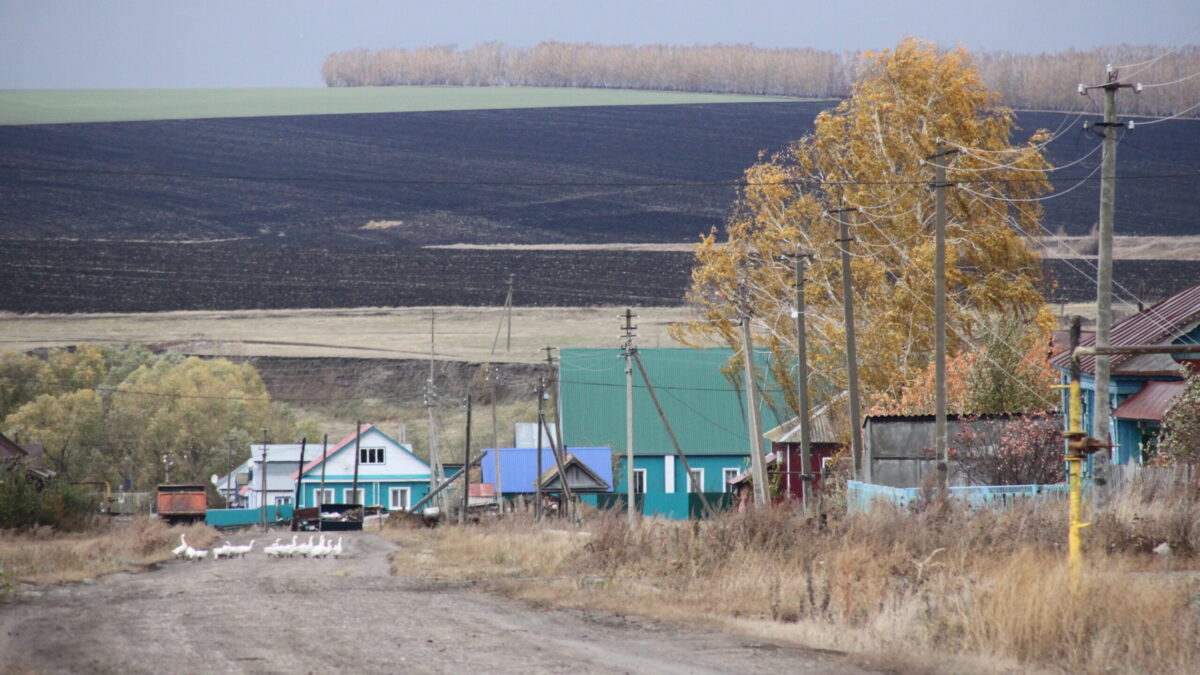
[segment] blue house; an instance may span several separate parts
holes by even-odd
[[[536,491],[536,478],[557,465],[552,451],[548,446],[541,450],[541,472],[538,471],[538,453],[536,448],[499,448],[500,490],[507,499],[518,495],[533,495]],[[573,447],[567,446],[566,454],[575,456],[612,490],[613,482],[613,466],[611,449],[607,447]],[[483,451],[481,463],[482,482],[495,485],[496,480],[497,450],[488,448]],[[594,505],[596,501],[595,496],[586,496],[583,500]]]
[[[1110,426],[1113,441],[1112,462],[1117,464],[1140,463],[1153,452],[1163,416],[1173,401],[1182,391],[1187,368],[1200,364],[1200,283],[1114,324],[1110,334],[1110,345],[1147,345],[1197,344],[1197,353],[1168,355],[1163,354],[1117,355],[1110,357],[1110,400],[1103,403],[1110,412]],[[1093,357],[1081,357],[1081,385],[1083,392],[1083,428],[1091,435],[1093,431],[1093,411],[1095,407],[1095,361]],[[1066,351],[1053,357],[1050,362],[1060,371],[1064,385],[1069,382],[1070,353]],[[1081,346],[1095,345],[1095,334],[1081,337]],[[1064,389],[1063,410],[1067,409],[1067,395]]]
[[[735,352],[726,348],[647,348],[638,350],[650,380],[694,473],[687,475],[636,367],[634,375],[634,489],[641,497],[643,513],[681,520],[697,513],[698,492],[705,492],[713,503],[732,499],[732,481],[750,464],[750,448],[745,395],[740,374],[725,371]],[[558,381],[564,442],[573,453],[575,447],[610,446],[614,455],[614,493],[627,494],[625,364],[619,349],[562,349]],[[754,356],[762,394],[759,405],[763,431],[780,425],[794,414],[784,402],[781,389],[770,373],[771,354],[763,350]]]
[[[328,449],[323,455],[319,446],[314,450],[314,459],[292,475],[301,482],[301,507],[317,506],[323,503],[358,503],[367,506],[381,506],[389,510],[406,510],[429,492],[430,468],[426,462],[413,454],[411,446],[400,444],[373,425],[367,424],[361,427],[358,434],[352,433]],[[359,455],[358,470],[358,495],[354,495],[354,453],[357,445]]]

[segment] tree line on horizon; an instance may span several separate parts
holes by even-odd
[[[749,45],[608,45],[547,41],[526,49],[491,41],[460,50],[454,45],[437,45],[413,49],[357,49],[329,54],[320,71],[328,87],[377,86],[515,86],[631,89],[816,98],[845,98],[870,53],[839,53],[808,48],[762,48]],[[1072,111],[1101,109],[1101,96],[1093,91],[1090,103],[1078,94],[1077,84],[1102,84],[1106,64],[1127,65],[1120,75],[1145,84],[1169,84],[1118,97],[1118,111],[1130,115],[1175,115],[1200,116],[1200,109],[1187,110],[1200,100],[1200,77],[1188,77],[1200,73],[1200,45],[1183,46],[1168,52],[1161,47],[1117,45],[1089,49],[1025,54],[1006,51],[974,51],[971,56],[984,84],[1002,95],[1004,104],[1015,108]]]

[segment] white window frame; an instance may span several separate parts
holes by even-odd
[[[292,501],[292,496],[274,496],[274,504],[276,507],[286,505],[291,505]]]
[[[346,487],[348,488],[343,488],[343,504],[355,504],[364,505],[365,497],[365,487],[357,487],[358,499],[353,498],[355,492],[354,488]]]
[[[731,468],[723,468],[723,484],[725,492],[730,493],[734,491],[731,483],[741,473],[741,469],[736,467]]]
[[[332,488],[325,488],[322,492],[322,489],[318,487],[313,494],[314,502],[313,506],[319,506],[324,504],[335,503],[335,490]]]
[[[644,469],[634,469],[632,473],[634,494],[646,494],[647,482],[647,470],[643,468]]]
[[[362,447],[360,450],[360,456],[359,461],[360,465],[381,465],[386,463],[386,449],[382,447]]]
[[[704,468],[696,467],[698,468],[692,468],[687,477],[687,493],[692,494],[692,493],[703,492],[704,484],[705,472]],[[693,477],[695,474],[699,474],[699,490],[694,489],[695,487]]]
[[[388,501],[388,505],[389,510],[408,510],[411,503],[411,487],[403,486],[405,487],[388,487],[388,493],[389,497]],[[402,492],[403,497],[397,506],[396,496]]]

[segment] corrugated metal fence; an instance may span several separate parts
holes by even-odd
[[[950,487],[951,498],[973,507],[1001,508],[1036,499],[1062,499],[1068,495],[1068,486],[1064,483],[1047,485],[969,486]],[[867,512],[875,502],[880,501],[902,507],[918,503],[923,499],[921,488],[899,488],[853,481],[847,481],[847,509],[852,512]]]

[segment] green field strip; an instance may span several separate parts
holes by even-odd
[[[0,125],[12,125],[276,116],[466,110],[557,107],[663,105],[791,101],[795,98],[629,90],[513,87],[396,87],[312,88],[175,89],[81,90],[0,90]]]

